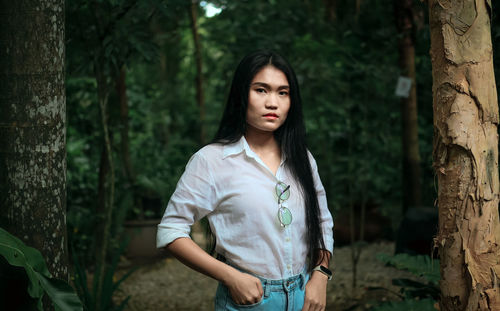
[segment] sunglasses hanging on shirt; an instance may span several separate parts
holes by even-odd
[[[290,210],[285,206],[283,206],[283,202],[287,200],[290,196],[290,185],[287,185],[281,181],[276,184],[275,189],[276,194],[278,198],[278,218],[282,227],[285,227],[291,224],[292,220],[292,214]]]

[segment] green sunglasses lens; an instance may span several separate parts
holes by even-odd
[[[286,184],[282,182],[278,182],[276,185],[275,189],[277,197],[281,200],[283,201],[288,199],[290,195],[290,188]]]
[[[278,217],[280,221],[282,226],[286,226],[291,224],[292,220],[292,216],[291,212],[288,208],[284,207],[280,207],[278,211]]]

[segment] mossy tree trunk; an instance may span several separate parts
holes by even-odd
[[[439,232],[435,242],[438,247],[441,260],[441,310],[500,310],[500,296],[497,279],[500,275],[500,229],[498,209],[499,199],[498,154],[498,105],[492,59],[492,49],[490,27],[492,7],[491,1],[477,0],[460,1],[428,0],[431,37],[431,54],[433,71],[434,147],[434,165],[438,179]]]
[[[68,280],[66,217],[66,111],[64,79],[64,60],[65,56],[64,33],[64,0],[12,1],[2,0],[0,4],[0,19],[2,23],[0,32],[0,225],[29,245],[41,251],[53,276]]]

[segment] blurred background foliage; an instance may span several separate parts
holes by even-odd
[[[68,225],[70,242],[91,261],[94,252],[93,229],[100,218],[97,212],[100,163],[104,146],[98,98],[99,86],[95,71],[103,72],[109,96],[108,121],[116,173],[116,185],[113,236],[117,237],[124,220],[142,217],[159,219],[188,160],[201,146],[199,131],[204,126],[208,142],[216,131],[225,103],[233,71],[241,58],[250,51],[260,48],[273,49],[286,57],[294,68],[300,82],[308,137],[308,146],[318,162],[319,171],[328,195],[330,209],[335,216],[345,213],[350,201],[359,204],[362,200],[390,219],[394,230],[402,217],[401,166],[402,157],[400,99],[394,95],[399,74],[397,40],[393,1],[365,0],[361,1],[293,0],[217,0],[196,2],[197,20],[202,60],[202,76],[205,106],[205,119],[200,121],[200,109],[196,99],[196,70],[195,47],[189,14],[191,0],[78,0],[66,2],[67,71],[66,76],[67,111]],[[423,206],[433,206],[436,195],[432,167],[432,83],[426,5],[414,0],[414,9],[419,17],[415,32],[418,105],[419,140],[421,157]],[[130,161],[135,174],[132,184],[126,173],[120,132],[124,125],[120,116],[120,95],[115,86],[121,69],[126,72],[126,95],[128,106],[128,133]],[[500,50],[500,24],[495,16],[492,24],[494,49]],[[336,2],[335,15],[326,8],[330,2]],[[133,195],[139,195],[142,204],[135,205]],[[500,63],[497,56],[494,63],[498,75]]]

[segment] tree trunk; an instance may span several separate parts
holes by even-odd
[[[21,239],[28,245],[40,250],[46,261],[50,273],[57,278],[68,280],[67,238],[66,227],[66,130],[65,125],[66,111],[64,78],[64,0],[22,2],[2,0],[0,4],[0,18],[2,22],[0,29],[0,220],[0,226]]]
[[[361,8],[362,2],[361,0],[356,0],[355,3],[355,16],[356,20],[358,20],[361,12]]]
[[[409,207],[416,207],[421,205],[420,164],[418,133],[416,83],[415,60],[415,35],[413,14],[412,0],[394,0],[394,8],[398,37],[399,63],[400,71],[402,75],[410,78],[412,82],[409,97],[401,99],[402,128],[403,162],[403,209],[404,213]]]
[[[325,12],[325,17],[326,21],[331,23],[337,21],[337,0],[323,0],[323,4]]]
[[[435,240],[441,260],[441,310],[500,310],[500,297],[497,280],[500,275],[500,228],[498,210],[499,197],[498,154],[498,107],[492,60],[492,49],[490,27],[491,1],[447,1],[429,0],[429,15],[431,35],[431,55],[433,71],[434,147],[434,166],[438,179],[439,232]]]
[[[114,205],[115,175],[114,165],[111,142],[111,135],[109,130],[108,115],[107,111],[109,94],[109,86],[107,79],[99,68],[95,68],[95,74],[98,90],[98,97],[101,119],[101,124],[103,128],[104,150],[102,156],[107,158],[101,160],[101,169],[106,170],[105,172],[100,172],[99,179],[99,192],[102,188],[102,197],[100,192],[99,197],[103,199],[98,205],[101,210],[97,215],[103,220],[98,222],[96,230],[96,275],[98,278],[95,291],[96,295],[95,303],[98,308],[102,307],[104,281],[107,263],[106,262],[108,251]],[[99,64],[96,60],[95,64]],[[108,163],[103,163],[104,160]]]
[[[120,112],[120,125],[121,151],[124,164],[125,175],[133,185],[133,182],[135,182],[135,173],[133,167],[131,163],[129,147],[129,138],[128,134],[129,130],[128,114],[129,112],[127,95],[126,94],[126,70],[124,66],[123,66],[120,71],[118,78],[116,82],[116,89],[119,102]]]
[[[141,211],[140,219],[144,217],[141,199],[137,188],[135,171],[130,157],[129,138],[129,113],[128,100],[126,92],[126,68],[124,65],[120,71],[116,84],[116,89],[118,97],[120,109],[120,142],[121,156],[122,158],[124,171],[129,184],[127,188],[132,191],[134,206]]]
[[[197,19],[198,2],[196,0],[192,0],[189,9],[189,14],[191,22],[191,27],[194,45],[195,49],[196,73],[196,97],[199,109],[200,129],[200,135],[199,139],[202,146],[206,140],[205,127],[204,123],[205,121],[205,107],[203,91],[202,59],[201,48],[201,44],[198,30]]]
[[[102,247],[102,243],[101,239],[103,234],[103,222],[104,216],[106,209],[107,192],[106,185],[108,184],[109,174],[109,162],[105,144],[103,141],[100,157],[99,163],[98,180],[98,198],[96,206],[95,215],[98,217],[96,223],[96,227],[94,233],[96,257]]]

